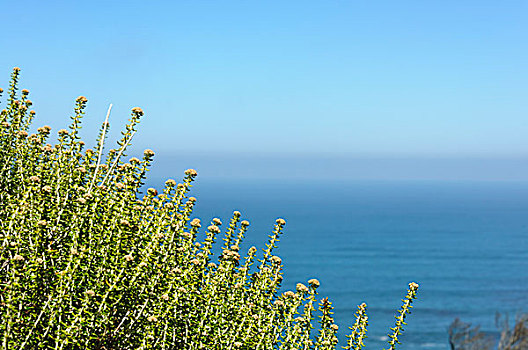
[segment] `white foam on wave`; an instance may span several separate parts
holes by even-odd
[[[425,348],[432,348],[447,347],[446,344],[440,343],[424,343],[420,345],[422,346],[420,347]]]

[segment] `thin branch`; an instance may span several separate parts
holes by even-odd
[[[102,156],[104,140],[105,138],[105,134],[107,129],[109,116],[112,108],[112,104],[110,104],[107,113],[103,127],[102,138],[101,136],[98,158],[92,181],[90,187],[88,191],[88,193],[90,193],[94,185],[100,164]]]

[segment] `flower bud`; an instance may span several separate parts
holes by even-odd
[[[25,260],[23,256],[16,254],[15,256],[14,254],[13,260],[17,261],[21,261]]]
[[[201,219],[196,218],[192,220],[190,224],[193,228],[194,227],[200,228],[201,227],[200,220]]]
[[[143,110],[139,107],[136,107],[132,108],[132,113],[139,117],[143,116],[144,114]]]
[[[147,191],[148,195],[155,196],[158,194],[157,190],[154,188],[149,188]]]
[[[218,226],[214,225],[210,225],[208,228],[208,232],[209,231],[213,233],[217,233],[216,234],[221,232]]]
[[[150,149],[146,149],[144,152],[144,156],[147,158],[149,158],[153,157],[155,153]]]
[[[297,291],[302,292],[300,293],[304,293],[308,292],[308,288],[303,284],[302,283],[298,283],[296,286]]]
[[[318,288],[320,286],[320,282],[316,279],[310,279],[309,281],[308,279],[308,284],[314,288]]]
[[[280,218],[276,220],[276,223],[282,226],[286,224],[286,221],[284,219]]]
[[[165,183],[167,186],[172,187],[176,186],[176,181],[172,179],[168,179]]]
[[[197,176],[197,171],[194,169],[188,169],[184,171],[185,175],[189,175],[187,176],[193,177]]]

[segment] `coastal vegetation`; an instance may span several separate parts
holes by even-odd
[[[523,350],[528,349],[528,313],[519,313],[512,328],[510,325],[508,317],[502,317],[498,312],[495,318],[495,322],[500,334],[497,336],[481,331],[479,326],[472,327],[471,324],[463,322],[458,318],[453,321],[448,330],[449,338],[449,345],[451,350],[490,350],[494,349],[501,350]]]
[[[337,333],[342,331],[334,321],[332,304],[327,297],[318,299],[319,280],[312,279],[286,291],[282,288],[283,268],[281,258],[273,254],[287,222],[278,218],[263,250],[252,247],[246,252],[240,251],[240,245],[250,225],[237,210],[225,222],[215,217],[208,224],[192,216],[196,200],[189,192],[198,173],[192,169],[186,170],[181,183],[169,178],[162,189],[144,188],[145,179],[154,156],[153,150],[145,150],[141,158],[127,156],[127,152],[144,112],[138,107],[132,109],[130,118],[115,148],[104,150],[109,127],[108,113],[93,147],[89,148],[78,136],[88,100],[82,96],[77,98],[69,127],[53,133],[51,127],[43,125],[30,134],[35,115],[28,90],[18,90],[20,68],[14,68],[7,92],[7,102],[0,115],[0,340],[1,349],[327,349],[335,349],[338,345]],[[389,349],[394,349],[398,343],[418,289],[417,283],[410,283],[389,335]],[[367,331],[367,305],[361,304],[357,309],[354,323],[348,328],[346,349],[362,349]],[[51,143],[52,135],[58,135],[55,144]]]

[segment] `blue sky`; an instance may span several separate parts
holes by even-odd
[[[496,172],[496,159],[528,159],[528,26],[526,1],[469,1],[88,1],[2,1],[1,66],[5,88],[12,66],[22,67],[22,87],[29,88],[38,114],[37,123],[49,124],[56,130],[67,123],[76,96],[85,95],[89,100],[84,136],[90,140],[104,117],[108,104],[113,103],[112,132],[116,135],[132,107],[141,106],[147,114],[133,145],[135,149],[153,148],[161,154],[194,154],[200,165],[213,156],[229,161],[234,154],[242,156],[250,168],[257,159],[296,159],[311,164],[311,159],[456,159],[491,159],[488,168],[499,178],[519,169],[514,167]],[[483,168],[475,167],[475,178]],[[451,165],[453,172],[460,167]]]

